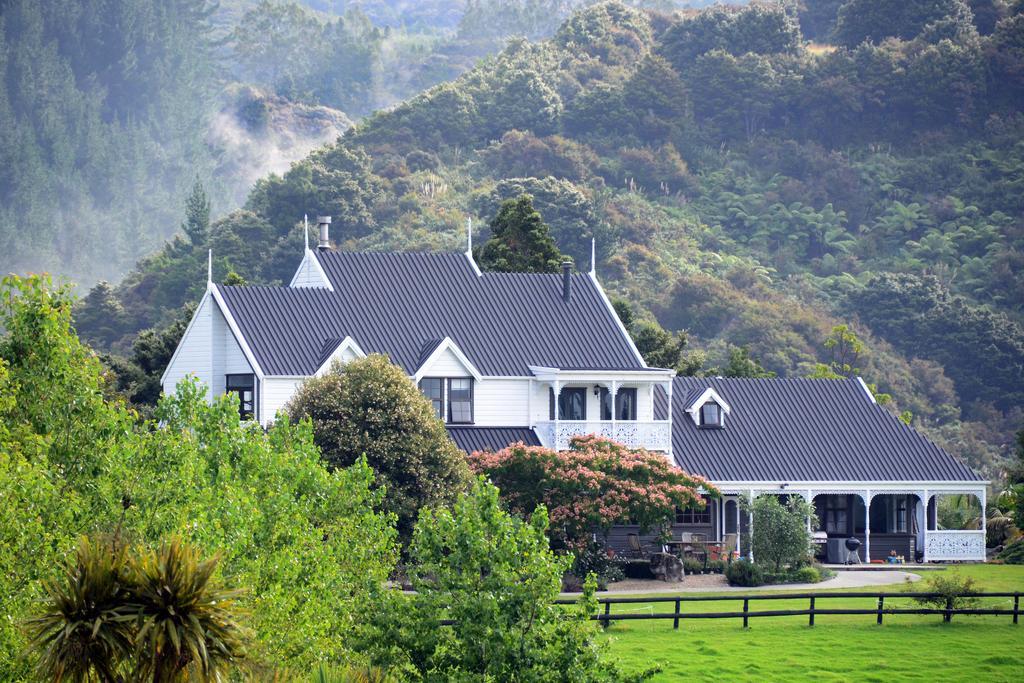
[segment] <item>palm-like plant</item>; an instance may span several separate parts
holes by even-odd
[[[48,598],[45,612],[28,623],[32,636],[32,646],[38,653],[37,674],[41,680],[81,682],[94,681],[110,682],[121,680],[120,672],[122,664],[132,651],[135,614],[125,607],[131,596],[124,549],[109,539],[96,540],[82,539],[74,557],[65,568],[62,578],[47,585]]]
[[[185,680],[220,680],[228,667],[244,657],[245,631],[235,617],[238,591],[225,589],[214,578],[218,557],[201,562],[198,551],[174,538],[156,551],[145,552],[138,562],[134,574],[133,599],[138,617],[135,676],[139,679],[162,683]]]

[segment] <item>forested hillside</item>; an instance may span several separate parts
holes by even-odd
[[[97,345],[136,355],[136,373],[172,345],[187,309],[204,288],[206,249],[214,251],[216,279],[285,282],[301,257],[301,215],[331,214],[336,245],[345,249],[455,249],[463,245],[465,218],[485,226],[502,199],[529,192],[563,252],[588,266],[590,237],[597,237],[599,275],[610,290],[670,330],[688,332],[690,351],[685,372],[722,367],[738,346],[779,376],[805,376],[831,357],[825,342],[835,324],[849,323],[866,345],[854,368],[939,441],[995,477],[1024,405],[1024,216],[1024,114],[1024,16],[1019,5],[955,0],[904,2],[834,2],[805,0],[800,11],[770,3],[675,16],[608,1],[575,13],[547,41],[515,41],[462,76],[360,123],[340,140],[253,187],[243,208],[215,222],[192,241],[178,239],[142,262],[119,287],[94,289],[79,316],[79,329]],[[130,348],[136,331],[151,327],[140,345]]]
[[[197,178],[203,183],[217,217],[237,207],[257,177],[280,171],[343,132],[355,120],[468,70],[479,57],[499,51],[509,34],[549,35],[576,2],[547,0],[436,2],[317,0],[12,0],[0,3],[0,272],[46,270],[89,287],[99,279],[116,280],[180,229],[182,206]]]

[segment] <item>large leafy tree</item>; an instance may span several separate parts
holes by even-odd
[[[480,248],[478,258],[481,268],[488,271],[505,272],[557,273],[563,258],[539,212],[534,208],[532,197],[526,193],[517,198],[504,201],[495,216],[490,222],[491,236]]]
[[[436,418],[430,403],[410,381],[407,375],[384,356],[375,354],[348,363],[321,377],[308,380],[300,387],[285,409],[292,422],[311,421],[315,442],[330,467],[346,467],[365,459],[376,475],[376,484],[385,490],[384,508],[397,516],[399,531],[404,539],[409,539],[416,518],[422,508],[449,503],[456,499],[467,482],[468,469],[463,454],[449,438],[442,422]]]
[[[25,659],[26,641],[18,626],[42,596],[42,586],[82,534],[120,531],[123,537],[154,547],[175,534],[207,553],[221,552],[220,574],[233,585],[249,589],[241,601],[251,613],[254,638],[251,654],[256,663],[302,667],[317,661],[338,661],[350,655],[348,642],[357,625],[355,617],[392,570],[396,557],[393,517],[375,512],[382,495],[372,488],[373,471],[363,462],[331,472],[323,466],[310,426],[280,421],[267,433],[237,420],[237,405],[225,397],[209,406],[203,386],[187,382],[157,407],[157,422],[140,423],[121,401],[109,399],[103,370],[93,353],[78,340],[70,324],[71,299],[67,291],[50,286],[43,278],[6,278],[0,294],[0,414],[0,540],[0,611],[8,618],[0,619],[0,679],[19,680],[28,676]]]
[[[953,16],[971,17],[971,10],[963,0],[847,0],[838,10],[834,36],[840,44],[853,48],[864,41],[879,43],[890,36],[908,40],[914,38],[928,25]]]
[[[417,524],[411,550],[410,575],[415,595],[387,594],[382,602],[379,626],[369,644],[376,660],[394,670],[403,671],[408,679],[432,681],[473,680],[529,681],[568,680],[585,682],[639,680],[650,674],[624,677],[614,665],[602,660],[596,624],[589,618],[596,606],[592,581],[577,606],[567,608],[555,604],[570,559],[551,553],[545,533],[548,521],[544,507],[535,508],[526,519],[503,511],[497,488],[481,479],[450,508],[426,509]]]
[[[738,11],[732,11],[719,7],[715,7],[691,17],[682,18],[668,28],[661,40],[661,51],[670,62],[681,70],[702,54],[715,50],[724,50],[737,56],[749,53],[765,55],[776,54],[795,54],[801,46],[800,26],[790,12],[780,4],[752,4]]]
[[[469,459],[474,472],[485,475],[500,488],[504,501],[512,511],[525,516],[544,505],[551,519],[551,540],[554,547],[578,550],[585,546],[595,531],[608,531],[614,524],[637,523],[644,529],[652,529],[671,522],[677,508],[704,505],[700,494],[717,495],[714,487],[701,477],[688,474],[668,463],[664,456],[640,449],[632,450],[612,441],[594,436],[574,438],[568,450],[559,452],[550,449],[515,444],[497,452],[476,452]]]

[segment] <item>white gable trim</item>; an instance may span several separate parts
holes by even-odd
[[[295,288],[310,287],[307,285],[297,285],[296,283],[304,267],[314,270],[322,281],[322,285],[317,288],[323,288],[333,292],[334,289],[326,273],[316,257],[314,252],[307,247],[304,256],[291,281],[288,287]]]
[[[595,272],[588,273],[588,275],[595,285],[601,297],[612,317],[615,321],[621,333],[628,343],[635,356],[644,367],[648,367],[646,363],[625,326],[619,318],[609,298],[600,284]]]
[[[260,380],[264,380],[265,374],[255,358],[255,356],[241,332],[223,298],[214,284],[209,290],[221,311],[231,331],[254,372]]]
[[[340,360],[346,351],[350,352],[358,358],[365,358],[366,354],[351,336],[346,336],[335,348],[330,355],[315,372],[313,376],[320,377],[330,370],[335,360]]]
[[[686,411],[697,426],[700,424],[699,412],[701,407],[710,400],[719,405],[726,414],[732,413],[730,407],[713,387],[708,387],[693,401],[686,407]]]
[[[173,366],[183,346],[183,343],[187,338],[197,320],[200,313],[203,309],[203,305],[210,296],[211,287],[209,286],[197,305],[189,322],[164,371],[161,376],[160,381],[162,387],[165,382],[167,374]]]
[[[449,337],[445,337],[437,346],[426,360],[422,363],[413,376],[414,381],[418,383],[425,375],[428,369],[440,355],[446,351],[450,351],[476,381],[482,380],[482,375],[475,366]]]
[[[465,254],[469,262],[475,273],[478,277],[482,277],[482,273],[477,263],[476,263],[471,250],[466,250]]]
[[[876,404],[877,400],[864,380],[858,375],[856,378],[860,385],[871,402],[871,403]]]

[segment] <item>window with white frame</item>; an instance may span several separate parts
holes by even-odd
[[[226,393],[233,394],[237,396],[239,403],[239,415],[242,420],[255,418],[255,376],[252,374],[227,374],[225,380],[225,385]]]
[[[473,380],[469,378],[448,378],[448,393],[449,423],[458,424],[469,424],[473,422]]]
[[[721,406],[712,401],[708,401],[701,406],[700,413],[700,426],[710,428],[719,428],[723,426],[722,413]]]
[[[444,378],[425,378],[420,381],[420,387],[421,391],[431,402],[436,417],[443,420],[445,416],[444,387]]]
[[[430,400],[435,416],[444,421],[451,424],[472,424],[474,420],[473,403],[473,378],[422,378],[419,383],[419,387],[422,393]]]

